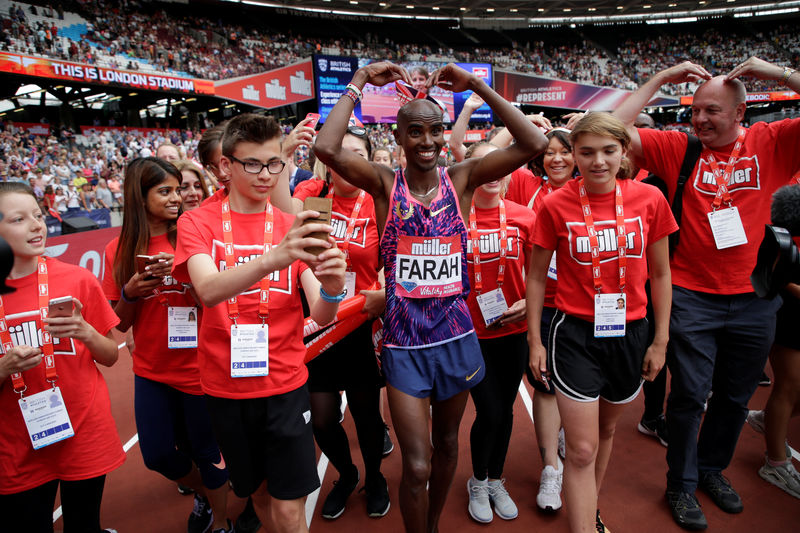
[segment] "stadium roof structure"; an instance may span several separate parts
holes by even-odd
[[[544,25],[629,23],[633,22],[668,23],[691,22],[699,19],[726,16],[738,17],[771,16],[800,12],[800,1],[720,0],[567,0],[563,1],[541,0],[427,0],[423,2],[411,0],[304,0],[221,0],[255,6],[262,6],[301,12],[305,11],[345,16],[366,16],[439,20],[456,20],[465,26],[493,28],[515,28]]]

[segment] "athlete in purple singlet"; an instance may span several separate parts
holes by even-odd
[[[433,72],[425,87],[436,86],[456,92],[471,90],[483,98],[519,142],[478,159],[470,159],[446,169],[437,167],[437,159],[444,144],[443,112],[435,102],[420,97],[400,108],[395,138],[406,154],[407,166],[396,174],[387,167],[364,160],[341,146],[350,116],[367,82],[378,87],[400,80],[410,83],[409,72],[399,66],[383,61],[359,68],[318,135],[315,152],[319,159],[356,186],[373,195],[378,226],[383,229],[381,252],[385,262],[386,296],[385,346],[382,356],[391,413],[403,457],[403,475],[400,487],[400,505],[406,532],[438,533],[438,523],[456,468],[458,452],[458,430],[470,388],[479,382],[485,370],[465,301],[469,291],[466,262],[466,220],[474,189],[508,174],[545,149],[548,140],[517,110],[477,77],[452,64]],[[428,429],[432,411],[432,432]]]

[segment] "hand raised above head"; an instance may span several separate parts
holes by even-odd
[[[387,61],[382,62],[372,63],[360,68],[353,77],[353,83],[363,82],[364,84],[368,83],[380,87],[396,81],[401,80],[411,84],[410,76],[407,70],[403,67]]]
[[[452,62],[438,69],[431,74],[426,82],[426,89],[435,86],[454,92],[462,92],[470,89],[469,83],[474,76]]]
[[[686,61],[662,71],[661,74],[664,78],[662,83],[673,83],[696,82],[711,79],[712,75],[703,67],[690,61]]]
[[[726,79],[730,80],[742,77],[750,77],[759,79],[774,80],[782,79],[784,69],[754,56],[753,56],[738,65],[727,74]]]

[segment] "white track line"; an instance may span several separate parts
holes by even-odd
[[[305,511],[307,527],[310,527],[321,489],[321,487],[317,489],[307,497],[305,505]],[[317,468],[318,475],[321,484],[324,479],[325,473],[329,463],[329,460],[326,455],[321,453]],[[341,412],[344,413],[347,405],[347,398],[346,393],[342,393],[341,406]]]

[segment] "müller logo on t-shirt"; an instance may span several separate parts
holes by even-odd
[[[739,190],[760,190],[760,178],[758,156],[754,155],[750,157],[739,157],[734,166],[734,169],[729,178],[728,189],[731,194]],[[698,162],[696,174],[694,180],[694,188],[705,195],[715,196],[717,191],[717,182],[712,171],[711,167],[706,160],[707,154],[704,153]],[[717,159],[717,165],[722,173],[727,164],[727,159],[722,160]]]
[[[336,241],[343,242],[345,238],[347,230],[348,222],[347,218],[343,215],[334,211],[332,214],[331,225],[333,229],[332,235]],[[366,231],[369,220],[368,218],[360,218],[354,223],[353,234],[350,241],[351,245],[356,245],[362,248],[366,247]]]
[[[413,298],[444,297],[462,293],[461,275],[461,244],[459,236],[443,237],[419,237],[402,235],[398,238],[395,270],[396,292],[397,296]]]
[[[263,254],[264,245],[239,245],[233,244],[233,253],[236,267],[259,257]],[[291,295],[291,285],[290,281],[292,273],[292,266],[290,265],[287,269],[273,272],[270,276],[270,292],[276,291]],[[220,272],[226,269],[225,255],[224,250],[224,243],[215,239],[213,242],[212,258],[217,264]],[[256,284],[240,294],[244,295],[252,294],[259,291],[259,285]]]
[[[9,331],[11,337],[15,346],[25,345],[35,348],[41,348],[44,333],[38,326],[37,321],[39,310],[33,310],[22,313],[13,314],[7,316],[6,321]],[[71,338],[67,338],[61,339],[53,337],[54,353],[64,355],[76,355],[76,350],[73,342]]]
[[[578,263],[584,265],[592,265],[591,246],[585,223],[581,222],[570,222],[566,224],[569,232],[570,255]],[[615,221],[595,221],[595,228],[597,232],[600,263],[617,260],[618,256],[617,250],[618,242]],[[627,257],[632,258],[642,258],[644,252],[642,223],[640,217],[625,220],[626,227]]]
[[[488,229],[484,230],[478,229],[480,257],[482,263],[499,260],[500,252],[500,244],[499,229]],[[515,260],[519,258],[519,228],[510,226],[507,229],[506,258]],[[472,241],[468,237],[467,242],[468,255],[472,253]],[[471,254],[467,261],[472,262]]]

